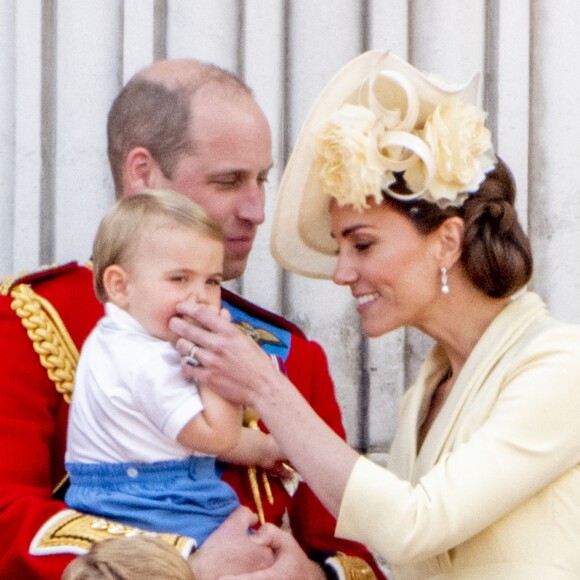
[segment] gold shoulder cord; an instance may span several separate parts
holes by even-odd
[[[24,326],[43,367],[47,370],[48,377],[53,381],[58,392],[62,394],[66,402],[70,403],[72,396],[75,372],[79,356],[78,350],[56,310],[49,301],[39,295],[27,284],[20,284],[13,288],[10,294],[13,299],[11,306]]]

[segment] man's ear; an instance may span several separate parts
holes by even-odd
[[[109,301],[121,308],[126,308],[129,302],[128,289],[128,277],[127,273],[122,267],[117,264],[114,264],[107,267],[103,273],[103,285],[107,294]]]
[[[464,221],[459,217],[455,216],[446,219],[439,227],[437,231],[439,239],[439,261],[449,269],[460,259],[462,253],[465,228]]]
[[[164,177],[159,165],[154,159],[148,149],[140,146],[132,149],[127,156],[123,168],[123,194],[131,194],[141,192],[147,189],[153,189],[163,186]]]

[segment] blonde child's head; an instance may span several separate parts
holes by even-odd
[[[61,580],[196,580],[186,560],[181,556],[177,550],[159,538],[146,536],[111,538],[95,544],[88,553],[73,560],[63,572]]]
[[[138,245],[141,238],[154,228],[169,227],[180,227],[190,229],[205,237],[223,242],[224,238],[220,225],[207,214],[203,208],[183,195],[168,189],[156,189],[124,197],[119,200],[102,220],[94,240],[92,257],[94,272],[94,286],[97,297],[103,303],[107,301],[108,297],[103,280],[104,271],[110,266],[116,264],[121,265],[131,258],[132,253]]]

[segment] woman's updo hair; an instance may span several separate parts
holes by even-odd
[[[460,216],[465,222],[465,231],[461,258],[461,262],[474,285],[490,297],[499,298],[510,296],[529,282],[533,269],[533,262],[530,241],[518,220],[514,205],[516,190],[514,178],[505,164],[499,158],[495,169],[487,175],[477,192],[469,196],[461,207],[450,207],[442,209],[435,204],[422,200],[400,201],[383,192],[385,202],[411,220],[419,232],[426,234],[431,233],[446,219],[453,216]],[[404,190],[404,183],[399,182],[399,187]]]

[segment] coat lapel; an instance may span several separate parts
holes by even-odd
[[[507,305],[490,325],[477,344],[465,364],[448,398],[426,437],[418,455],[409,480],[415,482],[439,460],[443,454],[452,450],[457,444],[467,440],[473,431],[481,425],[481,418],[488,415],[502,386],[501,379],[503,372],[494,372],[500,365],[502,358],[536,320],[547,313],[546,307],[537,295],[532,293],[525,293]],[[438,383],[448,364],[437,346],[425,364],[427,372],[424,378],[428,383],[417,390],[421,392],[409,398],[413,401],[413,410],[415,414],[414,441],[412,449],[416,449],[417,433],[420,422],[421,404],[426,405],[430,399],[431,393]],[[487,405],[469,405],[482,389],[489,390],[491,396],[482,397]],[[423,393],[422,399],[418,404],[414,399]],[[477,415],[480,420],[472,420],[471,414]]]

